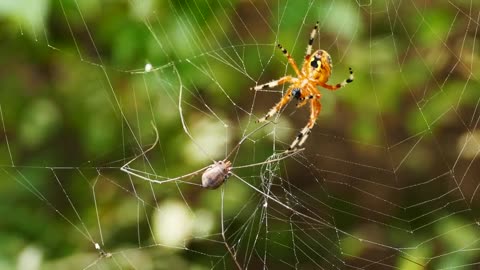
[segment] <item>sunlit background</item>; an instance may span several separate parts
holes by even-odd
[[[480,262],[479,198],[480,108],[480,65],[479,46],[480,2],[472,0],[442,1],[243,1],[191,1],[1,0],[0,5],[0,217],[0,269],[382,269],[475,269]],[[280,42],[300,65],[303,61],[309,35],[317,20],[321,26],[313,47],[327,50],[333,58],[332,85],[347,79],[349,66],[355,71],[355,81],[337,92],[322,90],[322,111],[303,151],[287,157],[282,154],[308,120],[309,106],[297,109],[293,103],[265,126],[256,123],[280,98],[286,87],[254,92],[250,88],[294,72],[275,45]],[[227,157],[233,163],[233,174],[219,190],[201,189],[201,174],[190,174]],[[141,154],[155,142],[156,136],[152,123],[158,131],[158,143],[147,154]],[[120,168],[136,157],[127,172]]]

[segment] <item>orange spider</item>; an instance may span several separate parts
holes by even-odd
[[[278,47],[287,58],[297,76],[297,78],[289,75],[265,84],[260,85],[250,88],[254,90],[260,90],[277,86],[286,83],[291,83],[282,99],[263,117],[256,121],[263,122],[278,112],[290,101],[292,97],[298,99],[297,108],[305,105],[310,99],[310,117],[308,123],[300,132],[287,150],[291,150],[298,146],[300,146],[305,142],[313,127],[321,109],[321,105],[320,101],[321,95],[316,86],[320,86],[329,90],[336,90],[343,87],[354,80],[353,70],[349,68],[349,77],[345,80],[333,86],[326,83],[331,75],[332,67],[332,61],[330,56],[325,50],[316,50],[312,55],[312,46],[318,27],[318,21],[312,30],[306,52],[305,60],[301,72],[294,60],[285,48],[278,44]]]

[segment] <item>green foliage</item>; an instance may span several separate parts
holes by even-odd
[[[165,201],[175,200],[204,225],[193,231],[216,236],[212,242],[195,240],[184,245],[220,256],[227,253],[219,235],[222,210],[233,231],[246,227],[257,232],[263,224],[249,213],[262,211],[263,197],[233,176],[226,182],[227,190],[234,190],[222,200],[221,190],[205,191],[196,186],[173,183],[155,185],[120,172],[119,168],[156,140],[150,122],[158,128],[160,141],[156,148],[132,164],[137,169],[169,178],[189,173],[224,158],[244,135],[259,126],[253,122],[281,98],[280,93],[249,91],[250,87],[293,72],[274,44],[280,41],[300,64],[303,59],[308,36],[315,21],[320,21],[319,39],[313,44],[331,52],[334,68],[330,83],[341,82],[348,74],[348,66],[355,70],[355,82],[336,92],[322,91],[323,109],[306,147],[306,158],[285,163],[292,167],[274,168],[269,176],[280,190],[277,175],[284,175],[300,189],[323,199],[338,226],[358,234],[333,240],[346,254],[331,253],[347,261],[366,255],[372,247],[358,240],[365,234],[359,207],[367,196],[350,196],[362,188],[382,199],[382,188],[395,180],[399,187],[433,177],[456,162],[457,152],[453,140],[477,127],[469,117],[478,115],[480,63],[478,55],[477,11],[464,15],[468,8],[479,9],[474,1],[457,1],[458,11],[445,3],[391,3],[397,1],[273,1],[93,1],[2,0],[0,4],[0,55],[1,105],[0,146],[0,216],[0,248],[0,269],[13,269],[26,248],[32,246],[42,251],[44,269],[64,269],[98,259],[93,240],[132,260],[118,260],[118,268],[169,269],[180,264],[185,269],[202,269],[212,263],[199,254],[168,253],[181,247],[164,248],[151,235],[150,219]],[[455,214],[416,236],[430,240],[441,234],[447,236],[425,244],[413,238],[399,238],[391,220],[385,220],[382,234],[374,234],[377,241],[418,247],[405,252],[414,262],[397,255],[390,263],[401,269],[418,269],[441,250],[446,253],[475,247],[478,232],[471,226],[462,227],[475,219],[456,210]],[[251,136],[231,158],[235,158],[234,166],[262,162],[275,151],[283,149],[308,119],[308,107],[296,110],[291,104],[275,122]],[[357,178],[381,182],[375,187],[345,181],[346,189],[339,191],[323,181],[328,170],[323,166],[331,166],[345,174],[362,176]],[[269,235],[261,230],[259,243],[281,243],[271,248],[277,258],[299,259],[285,246],[295,240],[294,233]],[[442,268],[467,265],[479,257],[472,252],[459,252],[431,264]],[[238,176],[261,189],[264,170],[256,167],[238,170]],[[399,189],[389,200],[407,207],[419,201]],[[424,139],[411,155],[399,141],[424,133]],[[270,229],[299,231],[311,225],[306,222],[293,229],[273,219]],[[366,166],[343,171],[345,163],[332,164],[325,156]],[[403,217],[406,207],[382,210],[387,217]],[[180,88],[182,93],[183,128],[178,107]],[[283,208],[278,215],[287,220],[293,214]],[[451,186],[438,186],[439,193],[446,194]],[[145,74],[143,67],[152,63],[154,71]],[[386,177],[382,170],[362,171],[377,166],[389,172]],[[198,175],[184,180],[190,183],[200,182]],[[425,224],[440,217],[427,216]],[[316,255],[321,258],[329,251],[321,250]],[[340,203],[334,198],[346,198],[347,203]],[[256,236],[240,235],[251,241]],[[309,238],[305,246],[318,240]],[[430,150],[440,144],[440,150]]]

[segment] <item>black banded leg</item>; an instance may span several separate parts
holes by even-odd
[[[299,148],[305,142],[309,135],[311,131],[311,129],[307,126],[303,128],[292,143],[288,149],[288,151],[290,151],[294,149],[298,146]]]
[[[273,116],[277,113],[291,100],[292,96],[292,92],[293,88],[290,87],[280,101],[273,107],[270,110],[265,116],[261,118],[256,121],[258,123],[266,121],[269,118]]]
[[[300,75],[301,73],[296,64],[294,60],[289,53],[281,44],[277,44],[277,46],[282,52],[285,56],[297,75]]]
[[[298,102],[296,106],[297,108],[301,107],[307,103],[310,99],[317,98],[319,99],[321,96],[320,94],[312,95],[312,94],[301,98],[299,104]]]
[[[350,83],[354,81],[354,73],[351,67],[349,67],[349,73],[350,73],[349,77],[340,83],[339,83],[334,86],[326,84],[324,83],[319,85],[327,89],[332,90],[336,90],[345,86]]]
[[[354,75],[353,71],[351,67],[349,67],[349,77],[347,79],[340,83],[340,87],[342,87],[354,81]]]
[[[316,94],[318,95],[310,95],[309,97],[311,101],[311,113],[309,121],[306,126],[302,129],[290,146],[288,150],[289,151],[296,148],[296,147],[300,147],[304,144],[308,137],[311,132],[311,131],[315,124],[315,122],[321,110],[321,105],[320,100],[321,94]]]
[[[319,22],[317,21],[310,35],[310,37],[307,48],[306,53],[306,59],[311,56],[313,44],[316,34],[318,30]]]
[[[256,122],[259,123],[266,121],[268,119],[273,116],[278,112],[277,107],[278,106],[274,106],[274,107],[270,109],[268,113],[263,117],[257,120]]]
[[[279,85],[281,85],[285,83],[292,83],[297,81],[297,79],[296,78],[292,78],[292,76],[285,76],[277,80],[271,81],[271,82],[255,86],[255,87],[250,88],[250,90],[261,90],[271,88],[273,88]]]
[[[298,142],[298,147],[301,147],[303,145],[310,134],[311,133],[311,129],[307,127],[303,129],[307,129],[308,130],[304,131],[305,133],[302,137],[299,143]]]

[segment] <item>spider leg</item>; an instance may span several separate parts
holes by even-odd
[[[288,60],[288,61],[294,70],[297,75],[300,76],[301,74],[299,70],[297,65],[294,60],[285,48],[283,48],[281,44],[277,44],[277,46],[287,58]]]
[[[310,35],[310,37],[307,48],[306,53],[305,59],[308,59],[310,56],[312,52],[312,50],[314,39],[317,33],[318,25],[319,27],[319,22],[317,21]]]
[[[314,98],[318,98],[318,99],[322,96],[319,94],[310,94],[306,96],[305,96],[301,98],[300,97],[300,101],[299,104],[298,102],[296,107],[299,108],[303,106],[307,103],[307,101]]]
[[[302,146],[308,137],[312,129],[319,114],[321,109],[320,96],[318,95],[317,94],[316,98],[312,98],[311,101],[311,112],[309,121],[306,126],[302,129],[290,146],[288,150],[289,151],[297,147],[298,145],[298,147]]]
[[[298,104],[297,102],[296,108],[299,108],[303,106],[307,103],[308,99],[308,97],[302,97],[304,98],[300,98]]]
[[[296,78],[294,78],[291,76],[284,76],[277,80],[271,81],[271,82],[260,85],[250,88],[250,90],[260,90],[274,87],[285,83],[289,83],[296,82]]]
[[[289,102],[292,97],[292,90],[295,88],[291,87],[290,86],[286,93],[278,103],[273,107],[270,110],[265,116],[261,118],[256,121],[258,123],[266,121],[266,120],[274,115]]]
[[[349,73],[350,73],[349,77],[340,83],[337,84],[333,86],[325,83],[319,83],[317,84],[329,90],[331,90],[333,91],[343,87],[348,84],[352,82],[353,82],[354,78],[354,74],[352,68],[349,68]]]

